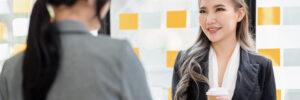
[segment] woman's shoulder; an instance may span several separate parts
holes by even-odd
[[[10,73],[10,71],[14,71],[15,69],[20,67],[22,65],[23,61],[24,53],[26,52],[20,52],[22,53],[18,53],[17,55],[11,57],[5,61],[2,68],[2,72],[5,73]]]
[[[123,39],[115,39],[105,35],[100,35],[96,37],[91,35],[73,35],[73,36],[66,37],[68,36],[63,37],[63,42],[62,40],[63,45],[63,49],[66,51],[71,52],[75,50],[79,49],[82,51],[87,51],[83,53],[95,53],[103,55],[108,55],[112,57],[111,55],[117,55],[122,50],[125,48],[131,47],[130,43],[127,40]],[[106,54],[103,54],[104,53]]]
[[[118,48],[131,47],[131,44],[129,43],[130,42],[124,39],[115,39],[105,35],[101,35],[97,37],[99,38],[97,39],[99,43],[103,44],[107,44],[105,45],[107,46],[115,48]]]
[[[174,70],[178,70],[180,66],[179,63],[181,62],[179,61],[183,59],[181,59],[182,55],[186,52],[182,50],[180,51],[179,51],[176,57],[174,65]]]
[[[124,39],[116,39],[106,36],[100,36],[98,37],[99,41],[98,42],[99,46],[98,47],[103,48],[107,47],[105,48],[109,49],[116,52],[114,53],[116,54],[123,53],[127,53],[133,51],[133,48],[129,41]],[[119,54],[118,56],[120,56]]]
[[[16,92],[14,91],[18,91],[20,86],[18,85],[21,83],[22,79],[22,66],[24,54],[24,52],[22,52],[10,58],[5,61],[3,67],[2,66],[2,71],[0,73],[0,86],[7,90],[1,90],[0,91],[5,92],[2,95],[7,96],[9,96],[6,94],[15,94],[15,97],[16,96],[21,96],[17,94],[14,93]],[[13,89],[11,88],[15,88],[15,90],[9,91],[6,91],[9,89]],[[1,94],[0,95],[0,100],[1,98]],[[8,85],[9,84],[11,85]]]
[[[265,65],[266,64],[271,63],[273,62],[269,59],[255,52],[250,52],[248,53],[249,57],[250,63],[255,64]]]
[[[272,73],[269,73],[273,71],[273,67],[272,62],[271,60],[257,53],[248,53],[249,57],[249,60],[251,64],[257,65],[258,69],[259,74],[260,73],[270,74]]]

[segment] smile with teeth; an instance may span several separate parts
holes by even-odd
[[[219,29],[220,31],[221,27],[216,27],[212,28],[208,28],[207,30],[211,33],[216,33]]]

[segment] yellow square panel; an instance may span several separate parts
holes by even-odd
[[[139,58],[140,58],[139,48],[133,48],[134,51]]]
[[[187,18],[187,11],[167,11],[167,28],[186,28]]]
[[[167,68],[173,68],[175,63],[175,61],[179,51],[167,51],[167,61],[166,59],[167,63]]]
[[[16,13],[29,13],[31,10],[31,0],[13,0],[13,12]]]
[[[138,14],[136,13],[122,13],[124,14],[120,14],[119,17],[119,29],[122,30],[137,30],[138,28]]]
[[[7,35],[7,25],[3,23],[0,23],[0,40],[4,40],[6,36],[4,35]]]
[[[266,57],[267,58],[272,60],[273,67],[274,66],[278,66],[279,68],[280,64],[280,49],[258,49],[258,53]]]
[[[168,100],[172,100],[172,88],[168,88]]]
[[[15,44],[13,48],[13,54],[15,55],[23,51],[27,48],[27,45],[25,44]]]
[[[281,90],[276,90],[276,92],[277,100],[281,100]]]
[[[258,10],[258,25],[280,25],[280,7],[259,7]]]

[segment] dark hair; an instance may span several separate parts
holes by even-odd
[[[61,52],[60,50],[61,46],[60,33],[56,25],[50,22],[50,17],[49,13],[47,9],[47,3],[48,3],[54,6],[64,5],[71,6],[75,4],[79,0],[38,0],[34,5],[30,19],[29,32],[27,43],[27,48],[25,52],[23,63],[22,72],[23,75],[22,90],[24,100],[46,100],[49,91],[55,80],[58,71],[60,66],[60,60]],[[96,9],[96,13],[100,23],[101,23],[100,12],[101,9],[108,0],[97,0]]]
[[[109,36],[111,35],[110,28],[110,10],[109,10],[104,18],[103,20],[102,18],[102,23],[103,23],[101,27],[101,30],[98,31],[98,34],[103,34]]]

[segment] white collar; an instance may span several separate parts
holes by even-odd
[[[223,77],[222,88],[224,88],[228,90],[229,95],[230,99],[232,98],[235,88],[237,78],[237,74],[240,62],[240,45],[241,44],[237,43],[233,53],[227,65],[227,67]],[[209,82],[210,88],[212,88],[219,87],[218,82],[218,64],[216,54],[212,46],[210,47],[209,56]]]
[[[90,32],[93,36],[97,37],[98,35],[98,30],[93,30]]]

